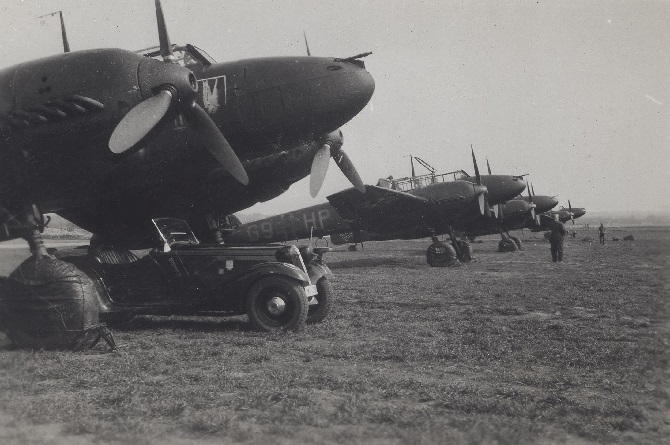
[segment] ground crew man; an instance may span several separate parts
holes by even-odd
[[[456,250],[451,246],[441,241],[435,236],[431,236],[433,243],[427,248],[426,256],[428,264],[433,267],[459,267],[461,264],[457,258]]]
[[[600,244],[605,244],[605,228],[603,224],[604,223],[601,223],[599,228],[598,229]]]
[[[563,224],[557,218],[552,224],[550,229],[551,231],[550,236],[551,250],[552,258],[553,262],[563,262],[563,244],[564,238],[566,234],[566,230]]]

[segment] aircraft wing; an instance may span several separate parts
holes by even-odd
[[[390,230],[395,230],[417,224],[422,218],[429,206],[429,200],[403,192],[369,185],[365,185],[366,193],[361,193],[354,188],[348,189],[326,197],[342,218],[348,220],[361,222],[363,226],[379,233],[383,233]]]

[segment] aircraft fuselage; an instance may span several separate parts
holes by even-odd
[[[0,205],[12,209],[27,202],[39,204],[43,212],[57,212],[89,231],[130,239],[129,230],[143,232],[151,218],[169,215],[192,221],[208,211],[231,213],[283,193],[290,185],[308,174],[312,157],[326,134],[337,129],[358,113],[369,102],[375,83],[360,61],[317,57],[280,57],[243,60],[209,65],[195,64],[184,68],[118,49],[98,49],[68,53],[31,61],[0,71]],[[250,179],[247,188],[236,182],[201,145],[197,131],[185,124],[177,109],[171,111],[157,128],[131,151],[120,155],[112,153],[108,146],[110,135],[122,117],[135,106],[153,95],[160,86],[172,83],[196,86],[196,103],[206,110],[241,159]]]

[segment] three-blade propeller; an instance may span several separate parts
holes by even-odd
[[[317,195],[323,183],[328,169],[330,158],[332,157],[336,164],[347,178],[360,192],[365,193],[365,186],[352,162],[346,153],[341,149],[343,142],[343,136],[341,130],[337,130],[327,135],[326,140],[317,152],[313,160],[310,175],[310,193],[313,198]]]
[[[134,147],[160,123],[172,107],[176,107],[197,135],[200,141],[214,158],[240,183],[247,185],[249,181],[248,175],[236,154],[220,130],[207,113],[195,102],[197,84],[195,80],[182,84],[175,85],[168,83],[161,85],[157,94],[141,102],[129,111],[117,125],[110,138],[109,147],[113,153],[122,153]],[[156,0],[156,8],[161,55],[166,63],[174,63],[174,58],[160,2]],[[185,68],[173,66],[165,72],[184,70],[192,77],[191,72]]]

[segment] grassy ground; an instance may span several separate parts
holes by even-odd
[[[327,254],[335,275],[332,281],[338,299],[333,317],[300,333],[273,335],[251,332],[245,318],[140,318],[115,331],[120,353],[70,353],[0,350],[0,443],[324,443],[660,443],[670,437],[670,391],[668,365],[670,334],[669,312],[670,230],[638,228],[608,237],[633,233],[637,240],[600,245],[581,242],[582,233],[566,242],[566,263],[551,264],[549,248],[537,234],[524,234],[526,251],[504,254],[496,252],[494,237],[474,246],[478,262],[454,269],[431,269],[425,263],[426,241],[369,243],[359,252],[338,251]],[[8,273],[20,258],[17,251],[2,250],[2,273]]]

